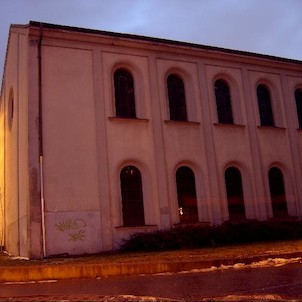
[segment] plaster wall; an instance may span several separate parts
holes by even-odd
[[[91,253],[98,252],[102,247],[100,225],[100,204],[98,186],[98,170],[104,167],[98,167],[96,145],[95,116],[93,86],[93,68],[92,51],[83,49],[75,49],[60,47],[43,46],[42,58],[43,62],[43,118],[44,182],[47,247],[47,255],[65,252],[72,254],[77,253]],[[54,240],[58,237],[62,240]]]
[[[4,77],[4,103],[3,112],[5,116],[4,121],[4,148],[5,152],[4,161],[4,168],[5,172],[4,183],[4,193],[5,198],[4,202],[5,236],[5,246],[10,253],[17,255],[28,256],[27,235],[27,216],[28,194],[28,171],[27,150],[28,146],[27,137],[27,64],[27,37],[25,31],[12,31],[9,39],[8,52]]]
[[[3,113],[7,112],[7,104],[10,88],[14,89],[16,119],[10,131],[4,131],[5,153],[4,160],[4,174],[6,243],[12,253],[26,255],[26,242],[35,255],[41,254],[43,220],[45,216],[46,256],[64,253],[74,254],[93,253],[118,247],[121,241],[135,232],[144,232],[171,227],[179,222],[176,182],[176,170],[182,166],[188,166],[194,172],[197,198],[199,222],[221,223],[229,218],[225,182],[225,170],[229,167],[236,167],[241,172],[246,214],[249,219],[266,219],[272,217],[268,178],[268,170],[275,165],[283,172],[289,215],[301,217],[302,182],[301,167],[302,135],[298,128],[293,92],[296,87],[302,87],[301,71],[285,70],[280,64],[252,57],[221,53],[133,40],[98,37],[81,33],[57,32],[53,35],[52,30],[46,30],[43,37],[41,58],[42,70],[42,126],[43,158],[42,175],[39,169],[39,137],[37,125],[39,121],[38,52],[38,40],[36,35],[29,42],[29,54],[26,46],[28,42],[20,33],[11,33],[5,78]],[[120,179],[121,169],[131,164],[140,170],[142,178],[145,220],[146,225],[139,227],[123,227]],[[134,77],[136,119],[116,118],[113,74],[117,68],[127,68]],[[188,122],[170,121],[166,82],[170,73],[176,73],[184,80]],[[223,79],[230,88],[234,124],[224,124],[218,123],[214,84],[217,79]],[[267,85],[271,93],[275,127],[260,127],[256,88],[259,83]],[[40,190],[43,186],[44,192],[45,212],[41,209]],[[3,124],[6,130],[8,122],[4,119]]]

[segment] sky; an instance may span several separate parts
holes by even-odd
[[[302,0],[0,0],[0,81],[2,77],[8,35],[10,24],[27,24],[30,20],[64,25],[148,36],[226,48],[246,51],[293,59],[302,60]]]

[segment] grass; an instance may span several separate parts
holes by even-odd
[[[267,256],[267,257],[292,253],[302,253],[302,240],[295,240],[291,241],[281,241],[246,244],[241,244],[224,247],[208,247],[196,249],[149,252],[123,252],[107,253],[83,256],[79,257],[56,258],[41,260],[12,260],[12,258],[7,256],[0,256],[0,266],[17,266],[40,265],[69,264],[67,263],[139,263],[143,262],[190,261],[204,261],[230,259],[239,259],[248,258],[254,256]]]
[[[292,253],[302,253],[302,222],[298,221],[285,221],[281,222],[271,221],[267,222],[251,221],[237,223],[228,223],[218,226],[188,226],[175,228],[147,233],[137,233],[130,237],[121,247],[119,251],[83,256],[61,257],[39,260],[30,260],[14,259],[4,254],[0,255],[0,266],[48,265],[72,263],[126,263],[180,261],[201,261],[248,258],[254,256],[267,256],[267,257]]]

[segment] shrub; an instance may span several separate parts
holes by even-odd
[[[122,242],[120,249],[122,251],[158,251],[165,250],[188,249],[213,246],[224,246],[245,243],[282,240],[289,240],[302,239],[302,221],[254,221],[232,222],[226,222],[220,225],[209,226],[199,225],[181,225],[165,230],[160,230],[144,233],[135,233],[128,239]]]

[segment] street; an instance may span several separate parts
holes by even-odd
[[[127,295],[169,298],[190,301],[196,301],[205,298],[223,297],[229,295],[234,295],[238,296],[259,294],[264,295],[271,294],[280,296],[284,298],[297,298],[302,299],[302,267],[301,262],[282,266],[267,267],[261,268],[248,268],[219,270],[207,272],[192,272],[172,274],[118,277],[91,279],[67,280],[38,283],[10,284],[0,284],[0,297],[50,296],[63,296],[61,297],[88,295],[102,295],[106,296]]]

